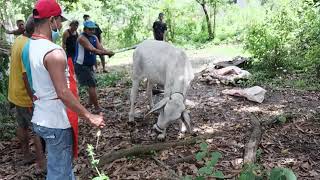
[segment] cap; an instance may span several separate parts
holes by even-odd
[[[84,27],[89,28],[97,28],[96,23],[95,23],[92,21],[88,20],[83,23]]]
[[[62,11],[60,5],[55,1],[57,0],[38,0],[33,10],[33,16],[35,19],[39,19],[48,18],[52,16],[61,16],[63,21],[68,20],[62,15]]]

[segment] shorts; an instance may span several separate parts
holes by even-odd
[[[32,107],[25,107],[15,106],[16,110],[16,119],[17,123],[20,128],[27,128],[31,126],[31,121],[33,113],[33,111]]]
[[[93,66],[88,66],[82,65],[75,63],[75,73],[77,77],[78,82],[80,85],[81,86],[95,87],[97,86],[97,82],[95,78],[94,69],[93,71]]]

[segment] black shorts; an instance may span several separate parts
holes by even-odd
[[[93,66],[88,66],[82,65],[75,63],[75,71],[77,78],[78,82],[80,85],[81,86],[96,87],[97,83],[97,82],[95,78],[95,74],[93,68]]]

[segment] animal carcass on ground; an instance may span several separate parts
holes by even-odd
[[[166,129],[169,124],[181,118],[182,122],[182,130],[185,129],[191,132],[190,117],[186,109],[185,103],[187,90],[194,76],[191,64],[184,51],[168,43],[162,41],[146,40],[139,44],[134,52],[133,57],[132,82],[132,86],[130,98],[131,104],[129,115],[129,122],[134,122],[134,106],[138,91],[139,83],[145,78],[148,80],[147,91],[152,109],[148,114],[158,110],[160,111],[157,122],[153,127],[159,134],[157,138],[160,140],[164,140],[166,133]],[[153,106],[152,95],[152,88],[154,84],[159,84],[164,86],[164,97],[160,102]]]

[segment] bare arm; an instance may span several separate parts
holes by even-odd
[[[67,65],[64,53],[60,50],[53,50],[53,51],[47,54],[44,59],[44,64],[47,69],[49,73],[57,94],[58,98],[61,99],[64,104],[73,111],[90,122],[94,125],[101,128],[105,126],[105,124],[102,116],[98,115],[94,115],[88,112],[79,102],[74,96],[70,90],[67,85],[67,82],[65,74],[65,69]]]
[[[1,24],[1,27],[4,29],[6,34],[15,34],[15,35],[19,34],[18,30],[7,30],[3,24]]]
[[[105,50],[101,50],[97,48],[96,48],[90,43],[88,39],[82,36],[81,35],[78,39],[78,41],[86,50],[87,48],[87,50],[99,55],[108,55],[108,52],[104,51]]]
[[[67,30],[63,33],[62,42],[62,47],[66,52],[66,41],[69,36],[68,30]]]
[[[33,94],[30,86],[29,85],[26,73],[25,72],[22,74],[22,78],[26,89],[29,96],[32,101],[33,99]]]
[[[167,31],[164,31],[163,38],[163,39],[166,43],[168,41],[167,38]]]
[[[99,41],[97,39],[97,48],[100,50],[102,50],[106,52],[107,54],[105,55],[109,55],[107,56],[112,57],[114,54],[115,53],[110,50],[105,49]]]

